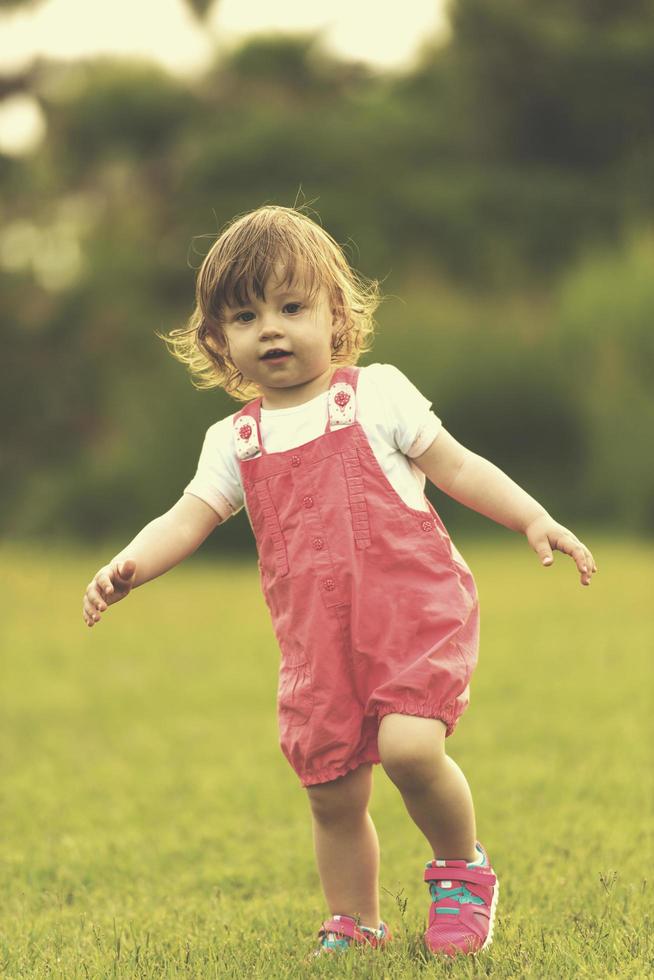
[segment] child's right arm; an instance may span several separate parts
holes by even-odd
[[[164,573],[194,552],[221,521],[220,517],[205,501],[186,492],[171,509],[145,526],[129,544],[106,565],[99,569],[86,589],[83,601],[83,617],[88,626],[92,627],[106,609],[127,596],[132,589]]]

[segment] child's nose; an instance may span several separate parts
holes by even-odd
[[[264,338],[270,335],[278,335],[283,334],[283,326],[279,319],[276,315],[271,315],[267,318],[261,317],[259,326],[260,326],[259,332],[261,337]]]

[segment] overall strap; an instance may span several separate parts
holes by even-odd
[[[325,432],[344,427],[353,424],[356,419],[356,393],[359,369],[353,366],[345,366],[337,369],[332,378],[328,398],[328,419]]]
[[[233,422],[234,441],[237,457],[241,460],[247,460],[261,455],[263,451],[259,423],[259,409],[262,398],[258,398],[252,401],[234,415]]]
[[[262,444],[259,422],[260,416],[259,412],[262,399],[258,398],[248,404],[234,416],[233,422],[234,442],[237,455],[240,461],[252,459],[265,453]],[[267,480],[256,481],[254,489],[259,501],[266,529],[274,548],[274,560],[279,575],[287,575],[289,571],[288,555],[281,526]]]
[[[371,532],[360,457],[355,441],[343,449],[342,456],[346,479],[349,507],[354,538],[358,549],[365,549],[371,545]],[[329,416],[326,431],[344,428],[353,424],[357,419],[356,396],[359,368],[351,366],[338,369],[333,376],[328,399]]]

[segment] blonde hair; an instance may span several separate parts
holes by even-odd
[[[253,296],[263,298],[264,287],[277,263],[282,262],[282,282],[292,284],[300,271],[312,296],[324,285],[328,288],[331,303],[338,313],[341,326],[332,344],[332,363],[336,365],[354,365],[361,355],[371,349],[375,325],[373,315],[381,300],[378,280],[368,279],[351,268],[340,246],[324,229],[299,209],[273,205],[267,205],[233,219],[225,227],[203,260],[196,279],[196,306],[186,324],[165,334],[156,333],[167,345],[171,354],[187,366],[197,389],[221,387],[237,400],[248,401],[260,394],[259,386],[244,377],[231,360],[222,326],[222,316],[225,306],[247,305]]]

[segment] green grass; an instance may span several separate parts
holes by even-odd
[[[398,939],[384,954],[354,950],[342,958],[306,963],[325,909],[314,864],[307,797],[278,749],[275,715],[276,647],[254,566],[206,562],[198,557],[138,590],[91,631],[81,621],[81,597],[86,583],[108,554],[6,546],[1,552],[2,739],[0,975],[7,978],[186,977],[644,977],[652,974],[652,697],[651,546],[586,533],[600,569],[590,588],[582,588],[570,559],[558,554],[553,568],[543,569],[523,539],[498,529],[494,542],[457,542],[477,577],[482,613],[482,646],[469,709],[447,746],[474,790],[478,830],[502,881],[495,942],[482,956],[453,964],[426,957],[420,944],[428,906],[422,870],[430,855],[381,767],[377,767],[372,810],[382,844],[382,912]]]

